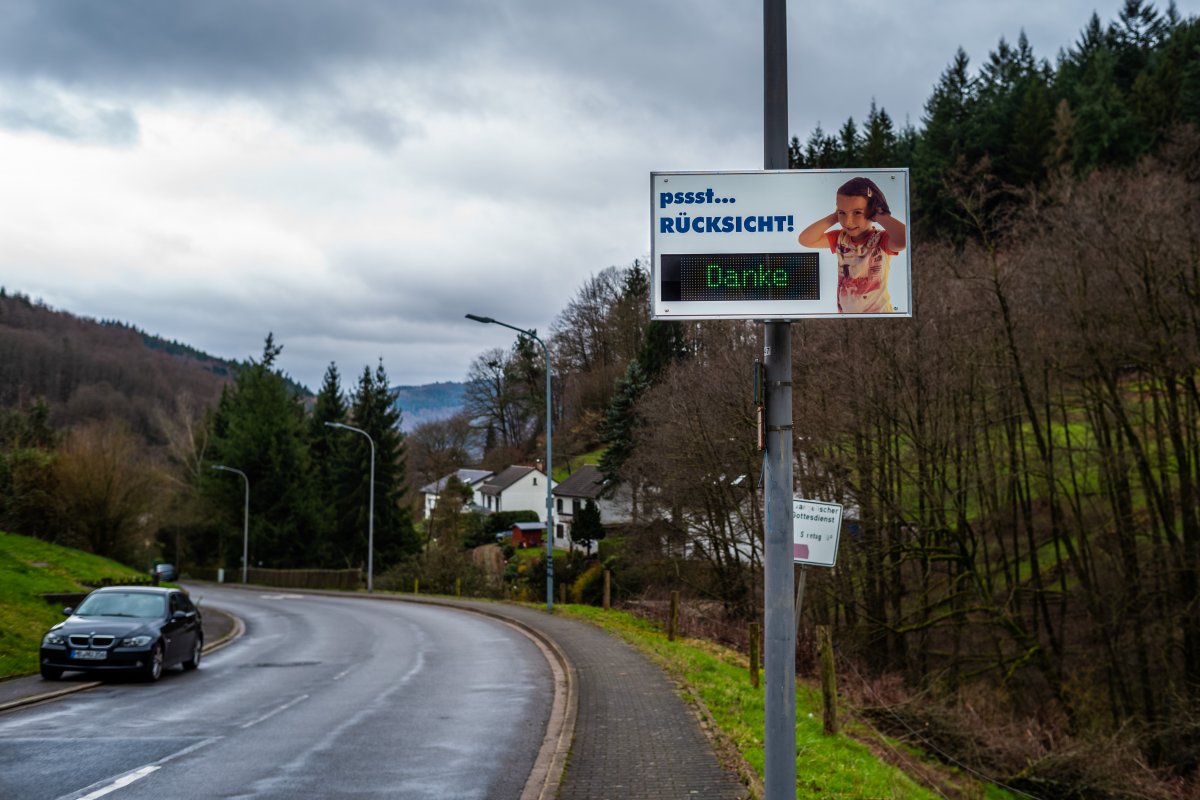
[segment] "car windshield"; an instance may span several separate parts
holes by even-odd
[[[91,616],[105,616],[147,618],[163,617],[165,610],[165,597],[157,594],[130,592],[105,592],[90,594],[75,611],[76,615]]]

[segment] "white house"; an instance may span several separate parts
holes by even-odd
[[[486,512],[529,510],[537,513],[539,521],[546,523],[546,495],[547,477],[541,470],[527,466],[511,466],[485,481],[480,488],[481,505]]]
[[[460,482],[472,489],[472,495],[469,505],[482,506],[483,500],[480,490],[485,482],[495,474],[487,470],[461,469],[450,475],[444,476],[438,480],[424,486],[419,490],[423,497],[424,518],[428,519],[437,505],[438,497],[451,477],[457,477]]]
[[[575,518],[589,500],[597,505],[603,525],[627,523],[632,520],[632,505],[628,487],[620,486],[612,497],[602,496],[605,488],[605,477],[595,465],[586,465],[576,469],[569,477],[557,485],[553,491],[555,499],[556,529],[565,528],[564,541],[573,541],[571,530]]]

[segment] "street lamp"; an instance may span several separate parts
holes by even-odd
[[[548,613],[553,613],[553,560],[552,549],[554,533],[553,520],[552,470],[551,457],[552,453],[551,438],[552,433],[551,418],[552,411],[551,400],[551,362],[547,345],[531,330],[525,330],[489,317],[485,317],[472,314],[465,314],[467,319],[486,324],[496,324],[516,331],[519,335],[531,338],[541,346],[545,357],[546,379],[545,391],[546,445],[546,514],[547,600],[546,605]]]
[[[212,465],[213,470],[230,472],[238,474],[245,482],[244,528],[243,545],[243,554],[242,583],[246,584],[248,580],[248,529],[249,507],[249,495],[250,489],[248,477],[243,471],[222,465]]]
[[[370,445],[371,455],[369,497],[367,585],[368,593],[373,593],[373,518],[375,475],[375,444],[371,436],[365,431],[359,428],[336,422],[325,422],[324,426],[347,430],[361,434],[366,437]]]

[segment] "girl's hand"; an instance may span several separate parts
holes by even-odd
[[[812,248],[820,248],[828,246],[824,239],[824,233],[837,222],[837,214],[836,209],[833,213],[815,221],[804,229],[798,236],[798,240],[801,245]]]

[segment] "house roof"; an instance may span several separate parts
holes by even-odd
[[[585,465],[578,468],[566,479],[557,485],[552,492],[557,496],[584,498],[594,500],[598,498],[605,485],[605,477],[595,465]]]
[[[439,494],[445,487],[450,478],[455,476],[463,483],[469,486],[473,486],[491,477],[494,473],[488,470],[460,469],[454,473],[443,477],[436,481],[421,487],[419,491],[424,494]]]
[[[481,493],[489,495],[498,495],[531,472],[540,472],[529,466],[511,466],[489,479],[480,489]]]

